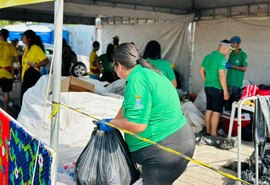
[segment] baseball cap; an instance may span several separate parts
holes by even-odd
[[[119,40],[119,36],[116,35],[112,38],[118,40]]]
[[[228,46],[231,50],[235,50],[234,46],[233,48],[232,42],[226,39],[219,42],[221,43],[219,44]]]
[[[241,43],[241,38],[238,36],[233,36],[230,40],[231,43]]]

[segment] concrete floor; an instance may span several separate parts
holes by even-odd
[[[217,173],[205,167],[190,162],[185,172],[173,185],[221,185],[226,183],[228,179]],[[196,145],[195,152],[193,158],[199,160],[212,166],[224,172],[236,175],[236,172],[221,167],[226,164],[230,160],[237,160],[237,147],[233,149],[229,150],[223,150],[216,148],[212,146],[204,145]],[[11,101],[8,113],[16,119],[20,110],[20,86],[19,82],[14,83],[13,90],[10,94]],[[242,160],[246,160],[251,155],[254,150],[253,143],[251,142],[246,142],[242,141]],[[1,92],[0,95],[1,98]]]
[[[228,178],[225,177],[216,172],[213,171],[205,167],[190,162],[185,173],[172,185],[219,185],[226,184]],[[208,164],[224,172],[229,174],[236,175],[236,172],[222,167],[224,165],[230,160],[237,160],[237,152],[238,148],[237,147],[230,150],[223,150],[216,148],[212,146],[204,145],[196,145],[194,157],[192,158],[199,160]],[[241,158],[243,162],[251,155],[254,150],[253,143],[251,142],[246,142],[242,141],[241,150],[242,157]]]
[[[20,95],[21,87],[20,82],[16,81],[18,82],[15,81],[13,84],[13,88],[11,93],[10,91],[10,99],[9,104],[8,111],[7,111],[9,115],[16,119],[20,111],[20,106],[21,108],[20,101]],[[2,109],[3,105],[2,101],[3,99],[3,95],[1,89],[0,92],[1,90],[0,95],[0,106]]]

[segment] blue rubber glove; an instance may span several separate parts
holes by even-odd
[[[227,62],[226,65],[226,69],[230,69],[231,68],[231,64]]]
[[[98,125],[98,129],[103,131],[108,132],[113,131],[111,130],[115,129],[103,123],[105,122],[109,123],[112,119],[113,118],[106,118],[104,119],[100,120],[102,121],[97,121],[96,124]]]

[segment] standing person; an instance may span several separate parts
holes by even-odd
[[[217,136],[217,130],[219,119],[220,113],[222,113],[223,107],[223,101],[229,99],[229,93],[227,88],[225,71],[226,69],[226,60],[225,56],[226,56],[230,53],[232,49],[234,49],[231,45],[230,41],[224,40],[220,42],[218,49],[207,55],[204,59],[202,63],[199,71],[202,78],[204,82],[207,104],[205,116],[206,130],[206,135]]]
[[[102,74],[100,81],[108,81],[110,83],[114,82],[116,79],[115,74],[114,76],[114,71],[112,67],[112,54],[114,50],[114,46],[113,44],[109,44],[107,47],[106,53],[99,56],[97,60],[96,60]]]
[[[32,30],[28,30],[23,33],[22,38],[22,42],[26,45],[22,58],[22,71],[21,78],[22,82],[21,93],[21,103],[24,94],[27,90],[33,86],[34,86],[41,76],[40,71],[40,67],[44,66],[45,67],[49,62],[49,61],[44,51],[44,47],[43,45],[40,37],[36,35],[36,33]]]
[[[117,48],[119,45],[119,39],[120,41],[119,36],[115,35],[113,38],[113,42],[114,48]]]
[[[124,43],[114,50],[113,57],[114,64],[113,65],[116,72],[119,77],[127,81],[124,97],[124,101],[121,108],[115,118],[111,120],[105,120],[116,126],[137,134],[142,137],[149,139],[162,145],[171,148],[191,157],[193,156],[195,145],[195,140],[193,132],[182,112],[180,102],[176,90],[164,75],[148,62],[141,57],[139,52],[134,44],[128,43]],[[142,165],[142,176],[144,185],[170,185],[183,173],[186,168],[188,161],[183,158],[163,150],[155,146],[140,140],[133,136],[125,134],[125,140],[128,146],[132,156],[135,162]],[[102,122],[98,122],[101,128],[108,127]]]
[[[228,62],[226,66],[228,70],[227,75],[227,81],[228,89],[230,94],[230,98],[226,103],[226,110],[231,110],[232,104],[235,101],[239,100],[239,98],[244,77],[246,71],[248,66],[247,59],[247,54],[240,48],[241,38],[238,36],[233,36],[230,41],[235,49],[235,50],[230,53],[229,57]]]
[[[70,72],[71,64],[76,62],[77,60],[76,54],[75,53],[68,44],[67,45],[66,39],[63,38],[62,43],[62,76],[70,76]]]
[[[96,53],[99,50],[100,46],[99,42],[98,41],[94,41],[92,45],[92,50],[90,54],[89,61],[90,72],[89,73],[89,77],[95,79],[99,79],[100,73],[100,71],[97,63],[96,60],[98,57]]]
[[[16,61],[18,61],[18,53],[15,47],[11,44],[7,42],[7,38],[9,37],[9,31],[5,29],[1,29],[0,32],[0,87],[2,88],[3,96],[3,108],[7,113],[8,108],[9,98],[9,92],[13,91],[12,90],[13,84],[13,59],[15,58]]]
[[[143,56],[143,58],[147,60],[157,68],[170,80],[174,87],[177,87],[177,83],[175,74],[171,66],[167,60],[161,60],[161,47],[159,43],[157,41],[153,40],[147,43]]]

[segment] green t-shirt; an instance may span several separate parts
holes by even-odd
[[[219,70],[225,70],[226,68],[226,60],[224,56],[218,51],[214,51],[205,57],[201,65],[205,70],[206,79],[205,80],[205,87],[214,87],[222,90],[222,88],[219,77]]]
[[[127,83],[125,92],[124,96],[123,109],[123,115],[128,121],[133,122],[140,124],[147,124],[147,128],[142,132],[137,135],[149,139],[153,141],[158,142],[162,140],[172,134],[178,130],[186,123],[186,119],[183,114],[181,108],[179,98],[175,88],[169,80],[165,76],[147,68],[143,68],[141,65],[137,65],[132,71],[127,78]],[[125,139],[130,151],[133,152],[148,146],[152,144],[150,144],[140,140],[133,136],[125,134]]]
[[[172,68],[167,60],[162,60],[156,59],[158,60],[153,60],[148,58],[147,60],[163,73],[164,75],[165,76],[171,81],[176,79],[175,74]]]
[[[105,54],[103,54],[98,57],[101,62],[102,68],[103,66],[103,71],[106,72],[113,72],[112,64],[109,60],[108,56]]]
[[[233,86],[241,88],[245,73],[246,72],[242,71],[231,68],[231,69],[228,70],[227,75],[227,85],[229,86]],[[247,59],[247,54],[243,51],[240,48],[240,51],[236,54],[235,55],[232,51],[230,54],[228,62],[232,65],[240,67],[246,67],[248,66]]]

